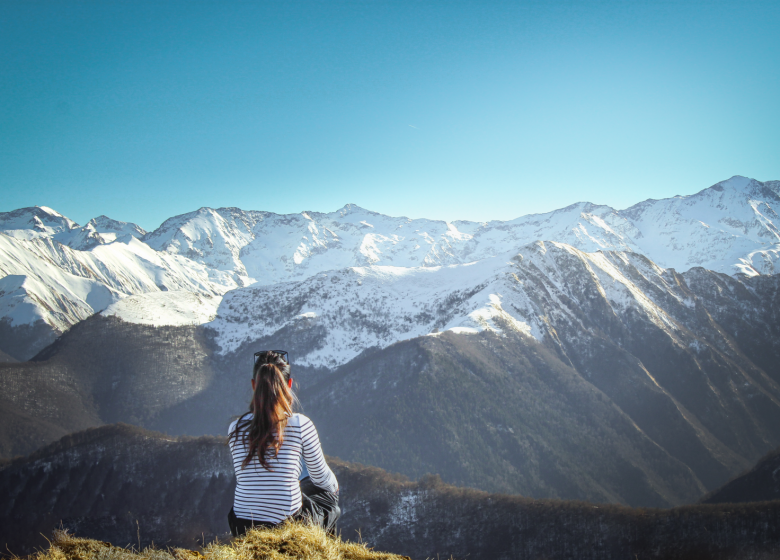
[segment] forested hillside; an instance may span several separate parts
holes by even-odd
[[[706,504],[730,503],[758,502],[780,500],[780,447],[767,454],[752,467],[734,478],[721,487],[709,493],[699,501]]]
[[[417,560],[438,556],[459,558],[621,560],[627,558],[688,559],[769,559],[780,552],[780,501],[759,504],[686,506],[669,510],[631,508],[585,502],[530,499],[454,487],[431,475],[415,483],[380,469],[328,459],[339,480],[343,516],[338,526],[345,539],[360,539],[379,550],[408,555]],[[128,426],[111,425],[71,435],[28,457],[4,464],[0,471],[0,493],[8,498],[0,503],[4,543],[17,555],[46,544],[44,537],[61,524],[79,535],[122,546],[132,544],[167,546],[195,547],[227,531],[226,515],[232,503],[232,468],[223,438],[174,438]]]

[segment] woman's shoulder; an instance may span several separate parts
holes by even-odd
[[[296,426],[297,427],[301,427],[311,423],[311,421],[308,417],[303,414],[299,413],[293,413],[288,421],[288,425]]]
[[[232,421],[229,426],[228,433],[229,435],[235,431],[238,424],[240,422],[244,423],[251,420],[253,416],[252,412],[248,412],[240,416]]]

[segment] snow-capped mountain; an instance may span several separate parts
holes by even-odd
[[[193,304],[202,303],[201,308],[183,314],[176,311],[176,305],[167,308],[173,312],[165,316],[176,324],[207,321],[213,317],[208,311],[223,293],[240,285],[230,273],[208,268],[201,264],[179,256],[155,251],[132,235],[124,235],[109,243],[94,245],[90,250],[76,250],[58,241],[56,236],[10,236],[0,231],[0,339],[10,347],[11,354],[27,360],[68,328],[128,296],[152,293],[170,293],[169,299],[178,300],[186,296]],[[37,334],[14,335],[12,331],[18,327],[35,327]],[[126,306],[128,320],[141,320],[145,315],[132,313],[133,306]],[[148,304],[164,310],[159,299],[152,298]]]
[[[87,225],[92,227],[103,239],[107,243],[115,240],[119,237],[126,235],[130,235],[139,239],[143,239],[147,232],[137,225],[132,223],[114,220],[104,215],[100,216],[89,221]]]
[[[692,470],[705,487],[714,487],[745,467],[745,458],[755,458],[778,444],[780,409],[780,336],[777,315],[780,276],[733,277],[697,267],[681,273],[659,266],[640,254],[624,251],[585,252],[559,242],[534,242],[516,251],[468,264],[413,268],[366,266],[321,273],[301,281],[237,289],[225,294],[215,320],[207,325],[214,330],[218,361],[245,367],[255,348],[281,347],[288,351],[308,392],[309,413],[331,419],[327,431],[336,454],[406,472],[371,440],[361,447],[361,425],[379,426],[377,410],[386,411],[385,425],[398,426],[403,420],[389,413],[404,406],[415,390],[399,397],[403,384],[424,385],[439,375],[465,368],[460,383],[483,380],[485,371],[497,370],[507,377],[525,379],[533,361],[548,350],[590,386],[595,387],[631,418],[635,428]],[[457,400],[462,408],[469,400],[452,394],[441,401]],[[536,348],[528,357],[517,354],[517,348]],[[563,381],[552,389],[558,397],[567,385]],[[352,429],[347,418],[359,418]],[[507,401],[497,409],[513,408]]]
[[[253,229],[268,213],[251,211],[246,212],[235,208],[223,208],[218,210],[202,208],[196,211],[168,219],[157,229],[146,236],[145,241],[149,246],[156,250],[184,256],[218,270],[233,271],[243,276],[247,275],[246,268],[240,258],[240,251],[254,238]]]
[[[427,267],[467,263],[501,254],[537,240],[555,240],[588,252],[600,250],[627,250],[644,254],[660,265],[683,271],[696,265],[727,274],[745,273],[749,275],[774,273],[780,242],[777,213],[772,209],[780,203],[780,181],[762,182],[735,176],[694,195],[647,201],[623,210],[581,202],[547,214],[531,215],[504,222],[438,221],[389,217],[351,205],[332,213],[305,212],[293,215],[279,215],[267,212],[247,212],[235,208],[203,209],[170,219],[145,239],[155,249],[182,255],[216,269],[235,271],[265,285],[311,276],[319,272],[351,266],[384,265],[404,267]]]
[[[624,233],[635,241],[637,252],[644,254],[660,265],[682,272],[696,266],[728,274],[743,273],[748,275],[777,273],[778,269],[778,250],[780,246],[780,223],[776,210],[780,204],[780,181],[761,182],[738,176],[717,184],[694,195],[661,200],[648,200],[618,213],[631,225]]]
[[[97,246],[88,251],[79,251],[47,238],[31,239],[14,239],[0,234],[0,249],[4,257],[0,264],[0,272],[4,277],[17,276],[33,279],[50,292],[52,299],[45,307],[61,329],[84,317],[76,310],[87,308],[87,316],[106,307],[109,300],[91,305],[87,299],[77,298],[69,300],[70,288],[77,283],[86,282],[102,293],[113,293],[116,300],[128,295],[152,292],[182,291],[218,295],[238,286],[230,274],[213,270],[184,258],[155,251],[132,236],[126,236],[107,245]],[[42,292],[36,292],[32,299],[47,301]],[[34,305],[33,301],[25,305]]]
[[[775,274],[780,253],[780,224],[774,209],[780,202],[780,182],[733,177],[691,196],[645,201],[623,211],[583,202],[545,214],[524,216],[507,222],[451,222],[391,217],[350,205],[331,213],[304,212],[292,215],[227,208],[200,210],[171,218],[150,234],[137,225],[99,216],[82,227],[48,207],[34,207],[0,214],[0,275],[19,277],[3,280],[7,288],[0,293],[0,310],[4,324],[14,326],[42,321],[58,332],[130,295],[133,302],[110,311],[131,320],[174,324],[211,319],[220,295],[233,288],[250,285],[267,286],[316,278],[318,274],[355,267],[354,274],[385,275],[384,267],[407,271],[415,278],[425,278],[423,270],[479,262],[478,269],[537,240],[560,242],[587,253],[603,250],[642,253],[659,266],[684,271],[696,266],[730,274]],[[195,307],[184,313],[184,302]],[[182,293],[160,296],[157,291]],[[160,300],[171,299],[163,308]]]
[[[30,239],[42,237],[53,237],[58,234],[67,233],[79,227],[76,223],[48,207],[42,206],[40,207],[24,208],[9,212],[0,213],[0,230],[5,234],[15,238]]]
[[[477,332],[485,329],[502,330],[493,319],[501,315],[516,329],[531,335],[532,329],[526,317],[505,312],[506,296],[513,297],[515,292],[506,283],[519,265],[509,260],[515,255],[505,255],[469,264],[412,268],[381,266],[354,267],[317,274],[301,281],[262,286],[255,285],[229,292],[223,299],[216,319],[208,325],[217,331],[222,353],[233,352],[244,342],[268,336],[284,328],[292,328],[298,332],[314,328],[326,334],[318,346],[305,355],[296,355],[296,364],[318,367],[335,368],[347,362],[369,347],[387,347],[394,342],[449,329],[459,332]],[[539,338],[538,327],[533,325]]]
[[[588,253],[562,243],[538,241],[514,252],[466,264],[410,268],[383,266],[354,267],[317,274],[301,281],[240,288],[226,294],[210,327],[216,330],[222,354],[232,352],[248,341],[261,339],[287,328],[299,333],[317,329],[320,341],[305,354],[296,356],[296,364],[333,369],[348,362],[368,348],[383,348],[399,341],[449,330],[461,333],[512,330],[540,340],[557,338],[559,333],[572,325],[584,329],[580,310],[598,300],[619,322],[627,316],[643,318],[681,345],[696,344],[684,334],[689,312],[695,305],[695,297],[679,283],[673,270],[661,268],[641,254],[617,251]]]
[[[76,250],[88,250],[97,245],[109,243],[124,235],[130,235],[139,239],[145,236],[146,232],[136,224],[113,220],[105,216],[100,216],[89,221],[86,225],[82,227],[48,207],[31,207],[0,214],[0,232],[13,237],[22,239],[51,238]]]

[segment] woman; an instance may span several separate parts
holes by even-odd
[[[237,482],[233,507],[228,516],[232,534],[237,537],[253,526],[273,526],[289,518],[301,519],[306,518],[332,532],[340,513],[338,506],[338,481],[324,459],[316,429],[308,417],[293,412],[294,397],[287,353],[282,351],[264,351],[255,353],[252,383],[253,396],[248,412],[232,423],[229,430],[228,441],[232,453]],[[302,458],[310,476],[299,482]]]

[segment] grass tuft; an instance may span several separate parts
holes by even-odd
[[[114,546],[106,542],[76,537],[65,531],[56,531],[49,548],[28,556],[26,560],[286,560],[290,559],[319,560],[408,560],[408,557],[373,551],[363,544],[343,540],[339,537],[331,537],[319,527],[297,522],[286,522],[274,528],[253,529],[244,537],[225,543],[215,542],[198,551],[176,548],[166,550],[150,547],[141,550]]]

